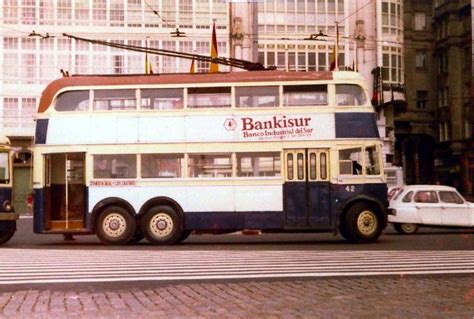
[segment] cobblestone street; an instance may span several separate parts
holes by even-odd
[[[251,281],[205,283],[201,282],[180,284],[164,283],[130,283],[115,287],[105,287],[98,284],[85,284],[67,287],[53,286],[49,289],[43,285],[36,289],[25,289],[8,292],[8,287],[3,287],[0,296],[1,318],[174,318],[382,318],[474,318],[474,279],[471,275],[451,277],[380,277],[335,279],[303,280]]]

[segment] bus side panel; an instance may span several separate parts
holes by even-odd
[[[331,214],[332,216],[331,208],[332,208],[330,192],[330,182],[309,182],[308,184],[309,190],[310,212],[309,216],[310,220],[310,225],[316,227],[321,227],[325,228],[331,226]]]
[[[306,182],[286,182],[284,185],[284,196],[285,202],[284,206],[285,214],[285,224],[288,226],[306,225],[307,221],[307,193]]]
[[[194,230],[232,230],[255,229],[265,229],[270,230],[283,229],[283,223],[284,217],[283,212],[185,212],[185,229]]]
[[[336,131],[336,138],[380,138],[376,120],[376,114],[372,112],[370,113],[335,113]]]
[[[12,202],[12,190],[9,186],[8,188],[0,188],[0,212],[4,211],[2,206],[4,202],[8,200],[8,201]],[[0,231],[16,231],[16,221],[14,220],[8,221],[0,221]]]
[[[33,219],[34,227],[34,233],[43,233],[45,230],[44,220],[46,210],[45,203],[45,190],[43,189],[34,189]]]
[[[386,209],[388,207],[387,194],[387,188],[386,184],[382,183],[370,184],[332,184],[332,192],[335,196],[333,203],[333,210],[335,213],[335,222],[340,218],[341,211],[347,202],[354,198],[369,198],[374,200],[380,205]],[[386,224],[386,211],[384,211],[385,220],[383,222],[385,228]]]
[[[3,203],[8,200],[8,201],[12,202],[12,190],[9,186],[8,188],[0,188],[0,210],[4,209],[3,208]]]

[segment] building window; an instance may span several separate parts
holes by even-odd
[[[403,68],[401,54],[401,48],[395,47],[383,47],[383,62],[382,77],[385,82],[394,83],[403,83],[403,74],[402,72]]]
[[[110,18],[111,26],[124,26],[124,2],[121,0],[111,0],[110,7]]]
[[[468,139],[472,137],[472,131],[473,127],[472,123],[468,120],[466,119],[464,122],[464,136],[467,140]]]
[[[24,24],[35,24],[36,22],[36,10],[35,5],[36,7],[36,1],[34,0],[22,0],[21,3],[21,23]]]
[[[444,87],[438,90],[438,107],[440,108],[447,107],[448,105],[449,91],[449,87]]]
[[[107,25],[107,0],[93,0],[92,9],[92,13],[93,25]]]
[[[443,52],[445,53],[441,53],[438,58],[438,73],[441,74],[445,73],[444,74],[448,73],[449,61],[449,56],[447,52]]]
[[[88,25],[89,21],[89,2],[87,1],[74,1],[75,5],[75,15],[76,25]]]
[[[416,50],[416,68],[419,69],[426,69],[426,62],[427,54],[425,50]]]
[[[19,8],[17,2],[17,0],[4,0],[3,5],[3,13],[4,23],[11,23],[15,24],[18,23],[18,16]]]
[[[402,29],[401,10],[401,5],[399,0],[393,0],[389,1],[382,1],[382,33],[389,34],[401,34]]]
[[[4,119],[3,125],[5,128],[9,128],[16,127],[19,125],[20,121],[20,117],[19,102],[17,98],[4,98],[3,101],[3,121]]]
[[[419,31],[427,29],[426,28],[426,14],[423,12],[417,12],[416,14],[415,12],[414,26],[415,30]]]
[[[58,0],[57,3],[57,16],[58,24],[63,25],[69,25],[71,24],[72,16],[72,5],[70,0]]]
[[[426,109],[428,105],[428,91],[416,91],[416,108],[419,109]]]
[[[448,141],[451,139],[451,135],[450,122],[448,121],[444,121],[439,123],[439,141],[441,142]]]

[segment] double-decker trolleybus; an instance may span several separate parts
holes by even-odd
[[[308,72],[251,71],[230,73],[104,76],[77,76],[62,78],[51,83],[42,94],[37,119],[34,156],[34,232],[39,233],[95,234],[106,244],[122,244],[145,237],[153,244],[172,244],[184,240],[192,231],[222,233],[243,230],[260,230],[264,232],[310,232],[333,231],[354,242],[370,242],[376,240],[386,226],[387,189],[384,179],[380,140],[373,108],[367,96],[367,89],[361,76],[353,72]]]
[[[12,204],[12,153],[9,139],[1,134],[0,137],[0,244],[7,243],[14,234],[16,230],[16,221],[20,214],[15,213]]]

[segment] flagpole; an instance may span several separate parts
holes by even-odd
[[[145,74],[148,74],[149,72],[148,54],[148,38],[149,38],[147,35],[146,40],[146,48],[145,55],[146,53],[145,58]]]
[[[336,38],[335,55],[335,70],[337,71],[339,69],[338,66],[338,55],[339,39],[339,35],[338,22],[335,22],[336,32]]]

